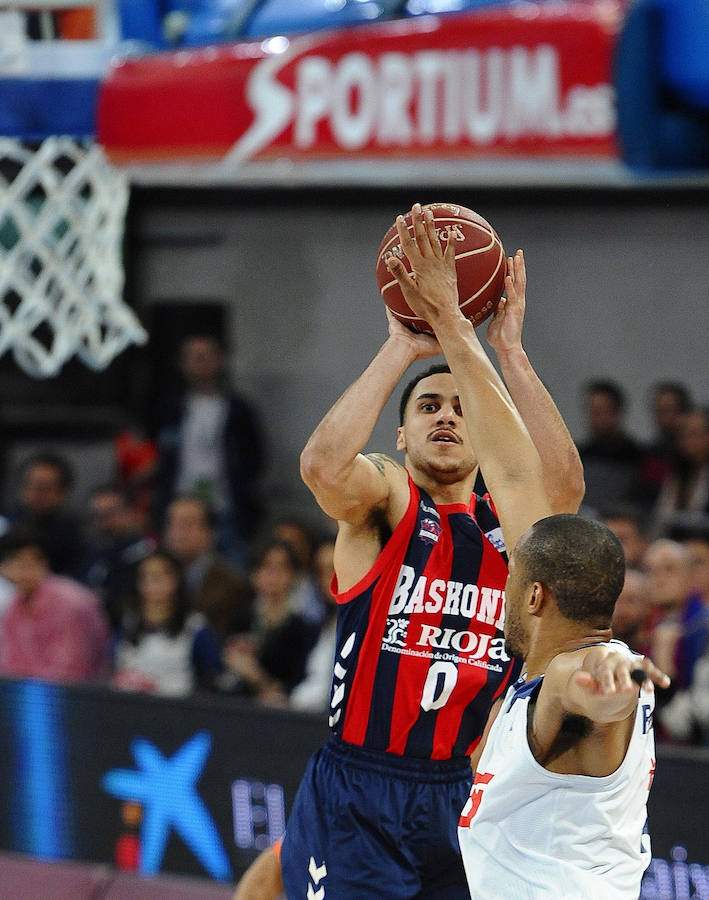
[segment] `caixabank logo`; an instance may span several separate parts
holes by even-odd
[[[211,877],[225,881],[232,876],[231,866],[215,823],[196,787],[210,752],[212,740],[208,732],[196,733],[171,756],[167,756],[151,741],[138,737],[131,742],[131,751],[136,765],[134,769],[115,768],[107,772],[102,781],[103,788],[111,795],[127,803],[138,803],[142,808],[142,822],[139,835],[139,871],[146,875],[153,875],[160,871],[170,831],[174,829]]]

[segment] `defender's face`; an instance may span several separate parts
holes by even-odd
[[[452,376],[448,373],[439,373],[423,379],[416,385],[406,407],[403,424],[397,431],[397,449],[405,450],[410,467],[420,470],[446,481],[463,479],[473,471],[477,463],[472,453],[459,399]]]
[[[517,561],[514,550],[510,556],[508,575],[505,588],[505,620],[504,629],[505,649],[508,654],[524,659],[526,651],[526,631],[524,625],[524,605],[526,597],[526,590],[529,586],[523,570],[523,566]]]

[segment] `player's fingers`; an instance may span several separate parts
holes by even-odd
[[[572,675],[573,680],[579,687],[593,691],[596,687],[596,680],[590,673],[583,670],[578,670]]]
[[[523,296],[526,289],[526,268],[523,251],[520,249],[516,251],[513,262],[515,277],[515,281],[518,286],[520,294]]]
[[[432,248],[424,221],[424,216],[421,204],[417,203],[412,207],[411,214],[415,241],[420,253],[425,256],[432,254]]]
[[[431,209],[424,210],[424,222],[430,246],[434,256],[438,258],[443,258],[444,252],[441,241],[438,236],[434,216]]]
[[[455,245],[455,241],[449,234],[446,238],[445,247],[443,253],[443,259],[450,268],[455,268],[456,249]]]
[[[410,298],[412,290],[415,290],[415,283],[413,273],[410,273],[399,259],[395,257],[391,257],[387,262],[387,267],[398,283],[405,297]]]
[[[506,296],[508,301],[512,301],[514,303],[516,299],[516,290],[514,278],[510,275],[506,275],[504,281],[505,290]]]
[[[408,271],[401,261],[396,257],[392,256],[387,261],[387,267],[391,274],[399,281],[406,277],[410,277]]]
[[[643,657],[631,672],[631,677],[634,681],[642,686],[651,687],[654,683],[660,687],[665,688],[669,686],[671,681],[670,677],[656,666],[648,657]],[[644,674],[642,682],[640,679]]]
[[[400,244],[403,251],[410,261],[416,253],[417,247],[407,226],[403,215],[397,215],[395,224]]]
[[[634,690],[634,684],[631,678],[630,671],[626,663],[618,664],[615,668],[615,684],[617,689],[623,692],[628,692]]]
[[[601,688],[604,693],[613,693],[616,689],[616,680],[614,670],[605,665],[599,665],[594,673]]]
[[[398,330],[402,327],[406,327],[397,319],[396,319],[390,309],[385,305],[385,313],[388,323],[393,329]]]

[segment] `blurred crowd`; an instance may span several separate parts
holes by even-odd
[[[153,438],[123,431],[115,440],[115,478],[93,487],[82,510],[72,502],[73,475],[69,462],[48,448],[23,460],[12,497],[0,513],[0,675],[63,681],[99,681],[118,689],[172,696],[216,692],[271,706],[324,714],[329,702],[336,616],[332,590],[335,523],[272,517],[259,485],[267,460],[267,444],[257,408],[227,382],[222,348],[213,336],[192,335],[180,346],[181,389],[159,405]],[[627,577],[613,621],[615,636],[654,659],[673,679],[672,687],[658,698],[658,729],[661,740],[709,745],[709,411],[694,404],[690,389],[679,383],[658,383],[650,391],[655,433],[650,441],[637,440],[626,428],[626,397],[619,384],[598,380],[585,387],[586,433],[578,444],[588,488],[581,513],[603,520],[619,537],[627,557]]]
[[[625,550],[627,571],[624,588],[617,603],[613,622],[614,634],[632,648],[648,655],[673,678],[670,690],[658,692],[656,726],[659,740],[709,745],[709,410],[694,403],[690,389],[681,383],[659,382],[652,387],[649,401],[655,430],[650,442],[639,441],[626,429],[626,396],[621,386],[611,381],[595,381],[586,386],[587,435],[578,447],[585,469],[586,491],[582,513],[602,519],[617,535]]]
[[[68,461],[48,448],[22,461],[12,496],[0,513],[0,675],[63,681],[99,681],[118,689],[178,697],[198,692],[217,692],[262,703],[316,712],[324,711],[329,701],[334,609],[330,586],[333,573],[334,523],[270,517],[259,486],[266,460],[266,442],[257,409],[226,380],[223,349],[214,337],[193,334],[180,347],[181,388],[158,404],[154,438],[128,429],[115,436],[115,478],[93,487],[81,509],[73,496],[75,476]]]

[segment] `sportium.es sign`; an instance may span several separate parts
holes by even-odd
[[[594,155],[615,156],[615,112],[610,63],[620,7],[611,0],[580,0],[576,3],[526,4],[455,16],[429,16],[289,39],[283,37],[129,60],[113,66],[102,88],[99,106],[99,138],[115,161],[229,161],[236,165],[252,160],[417,157]]]

